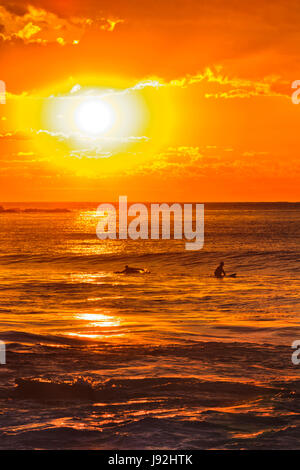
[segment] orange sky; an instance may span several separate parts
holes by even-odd
[[[0,80],[5,81],[7,93],[6,104],[0,104],[0,201],[111,201],[123,194],[130,200],[185,201],[300,201],[299,125],[300,107],[291,102],[291,83],[300,77],[299,53],[300,49],[300,5],[298,1],[266,1],[166,0],[147,2],[143,0],[65,1],[32,0],[27,4],[22,1],[0,1]],[[94,132],[95,118],[86,115],[85,103],[100,103],[104,103],[111,120],[98,132]]]

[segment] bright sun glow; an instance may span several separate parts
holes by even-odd
[[[87,134],[91,135],[95,135],[102,134],[110,129],[114,123],[115,118],[113,110],[111,106],[103,101],[99,99],[90,99],[79,104],[75,112],[75,121],[77,126],[79,130]]]
[[[39,91],[42,99],[24,97],[19,100],[14,112],[15,128],[28,130],[38,155],[45,157],[50,164],[66,168],[71,173],[81,177],[91,177],[118,174],[126,169],[133,168],[150,159],[167,143],[176,119],[176,113],[172,106],[169,91],[165,89],[161,97],[157,95],[157,87],[117,80],[113,77],[108,79],[87,76],[71,82],[69,80]],[[98,79],[100,85],[96,85]]]

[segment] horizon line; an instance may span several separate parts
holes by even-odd
[[[53,203],[77,204],[81,203],[88,204],[97,204],[104,201],[99,199],[98,201],[84,201],[86,200],[78,201],[68,201],[64,200],[46,201],[33,200],[23,201],[0,201],[0,205],[3,204],[34,204],[55,204]],[[281,200],[263,201],[254,201],[249,200],[245,201],[204,201],[198,202],[204,204],[248,204],[246,203],[255,204],[275,204],[273,203],[282,204],[296,204],[300,203],[300,201]],[[142,203],[197,203],[197,200],[183,200],[179,201],[171,200],[143,200]],[[114,203],[118,203],[119,200],[107,200],[104,202]],[[133,203],[137,202],[137,200],[127,200],[128,203],[134,202]]]

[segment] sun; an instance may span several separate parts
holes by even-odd
[[[75,110],[75,122],[78,130],[86,134],[96,136],[104,133],[111,129],[115,121],[115,116],[113,108],[107,103],[100,99],[91,98],[83,101],[79,104]]]

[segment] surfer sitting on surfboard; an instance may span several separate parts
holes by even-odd
[[[214,273],[215,277],[220,278],[222,278],[226,276],[224,269],[224,262],[222,261],[218,267],[216,269]],[[228,275],[227,276],[228,277],[236,277],[236,273]]]
[[[224,262],[222,261],[218,267],[216,269],[214,273],[215,277],[220,278],[224,277],[225,275],[226,277],[226,274],[224,270]]]

